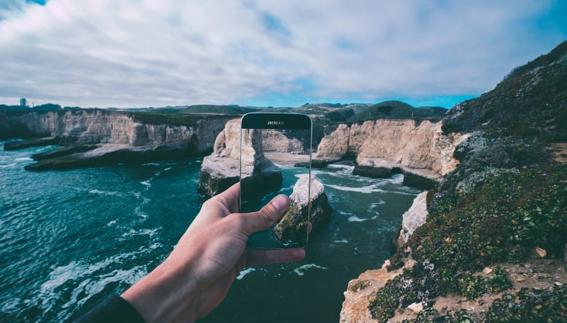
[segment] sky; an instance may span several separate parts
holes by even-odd
[[[297,106],[309,102],[371,103],[389,99],[400,99],[415,105],[439,105],[447,107],[490,90],[514,68],[550,50],[567,38],[567,1],[556,0],[472,1],[434,0],[430,1],[324,0],[187,0],[49,0],[45,1],[0,0],[0,103],[17,104],[18,98],[23,97],[36,104],[50,102],[73,106],[94,107],[138,107],[201,104],[231,104],[265,106]]]

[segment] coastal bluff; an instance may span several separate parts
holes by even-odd
[[[371,160],[387,157],[397,161],[398,165],[431,171],[441,178],[438,184],[417,196],[409,210],[404,214],[394,253],[389,259],[375,265],[380,269],[368,269],[349,282],[345,292],[340,318],[341,323],[389,322],[563,322],[567,320],[565,297],[567,293],[567,198],[565,192],[567,170],[562,148],[567,140],[566,121],[567,42],[563,42],[550,52],[516,68],[493,89],[476,98],[460,103],[449,110],[441,123],[430,127],[435,135],[430,137],[430,144],[420,144],[420,138],[402,145],[412,152],[414,146],[450,148],[429,150],[438,160],[429,160],[419,153],[407,157],[404,150],[387,150],[378,136],[359,146],[352,145],[358,155],[357,162],[381,166]],[[398,132],[381,138],[387,141],[405,143],[404,133]],[[343,140],[341,146],[340,153],[349,149],[348,141]],[[347,126],[340,130],[347,136]],[[373,148],[382,147],[378,155]],[[451,162],[448,155],[457,161]]]
[[[167,158],[176,158],[202,155],[212,150],[214,141],[217,135],[223,128],[228,116],[219,116],[195,117],[182,124],[171,124],[168,120],[154,119],[133,113],[95,109],[78,109],[44,112],[32,111],[1,116],[7,124],[32,138],[43,137],[45,138],[5,144],[5,149],[23,148],[27,145],[35,145],[62,144],[67,146],[51,154],[43,154],[37,163],[25,167],[29,170],[64,169],[122,162],[145,161]]]
[[[248,129],[244,130],[241,137],[240,119],[232,119],[227,122],[224,128],[217,136],[212,154],[204,158],[202,163],[198,189],[200,193],[206,196],[213,196],[223,191],[240,180],[241,174],[243,179],[243,191],[247,187],[264,187],[268,192],[279,188],[282,181],[281,170],[269,160],[264,157],[262,143],[262,133],[255,129]],[[240,164],[242,162],[242,170]]]
[[[418,121],[411,119],[380,119],[350,124],[341,124],[331,133],[322,138],[314,158],[324,160],[338,160],[351,156],[356,157],[356,165],[352,174],[379,178],[391,176],[396,173],[404,173],[404,185],[426,188],[431,188],[445,175],[454,170],[459,161],[452,156],[456,147],[467,138],[467,134],[455,133],[445,134],[442,130],[442,122],[432,122],[428,120]]]

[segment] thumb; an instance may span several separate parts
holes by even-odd
[[[258,211],[249,213],[240,214],[239,216],[242,216],[244,224],[243,226],[245,233],[250,234],[267,229],[276,224],[281,218],[289,206],[289,198],[285,195],[281,194],[273,198],[273,199]]]

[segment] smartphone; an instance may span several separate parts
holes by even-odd
[[[246,114],[241,118],[240,150],[240,183],[241,187],[240,202],[240,212],[256,212],[278,194],[285,194],[290,196],[290,206],[281,219],[275,226],[267,230],[253,234],[249,239],[249,247],[260,249],[306,247],[308,239],[308,229],[311,212],[311,157],[313,148],[312,137],[312,121],[307,115],[291,113],[269,113],[256,112]]]

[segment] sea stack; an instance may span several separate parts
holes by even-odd
[[[311,174],[311,191],[309,197],[309,175],[301,175],[294,186],[292,194],[290,196],[290,206],[280,221],[273,229],[275,235],[282,243],[290,242],[301,243],[305,243],[307,237],[305,234],[308,221],[312,223],[312,229],[316,230],[329,221],[331,213],[331,208],[329,204],[327,196],[324,191],[324,184],[315,176]],[[308,220],[308,210],[309,202],[311,202],[311,215]]]
[[[199,187],[198,189],[200,193],[206,196],[213,196],[225,190],[240,180],[240,158],[242,158],[242,173],[243,179],[247,181],[247,187],[254,187],[256,192],[264,192],[276,190],[281,186],[282,178],[281,170],[263,155],[261,134],[256,130],[251,129],[242,131],[242,156],[240,156],[240,119],[232,119],[227,122],[224,129],[220,132],[215,141],[212,154],[204,158],[201,167]]]

